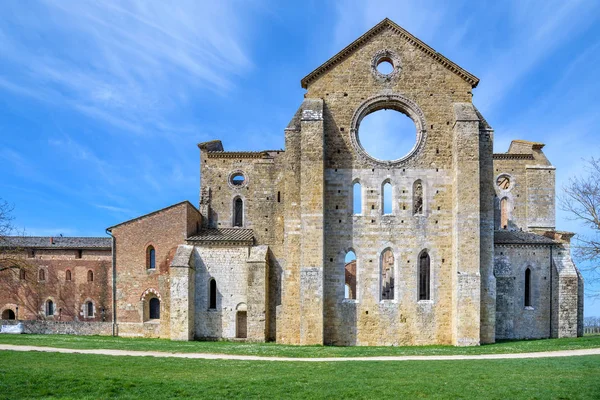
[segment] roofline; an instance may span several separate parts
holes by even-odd
[[[10,238],[44,239],[49,239],[53,238],[60,239],[91,239],[110,240],[110,237],[86,236],[24,236],[5,236],[3,239],[5,240],[0,240],[0,248],[7,248],[18,249],[22,248],[51,249],[82,249],[86,250],[101,249],[111,249],[111,245],[105,246],[62,246],[59,244],[35,246],[24,246],[6,245],[3,242],[10,240]]]
[[[479,81],[477,77],[450,60],[392,21],[388,17],[380,22],[361,36],[303,78],[301,81],[302,88],[307,89],[309,83],[317,78],[343,59],[357,48],[363,43],[386,28],[390,28],[427,53],[435,59],[439,61],[446,67],[460,76],[469,83],[474,88],[478,85]]]
[[[195,211],[200,212],[190,201],[184,199],[184,201],[171,205],[155,211],[148,213],[126,221],[120,223],[107,228],[106,229],[107,232],[112,232],[112,228],[113,229],[122,225],[128,224],[135,221],[154,215],[167,210],[181,205],[186,203],[190,205]]]

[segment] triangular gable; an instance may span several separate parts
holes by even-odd
[[[360,47],[369,39],[386,29],[390,29],[403,37],[408,41],[422,50],[447,68],[461,77],[475,88],[479,82],[478,78],[462,68],[429,46],[389,19],[386,18],[379,23],[316,69],[301,80],[301,86],[306,89],[309,84],[324,73],[332,68]]]

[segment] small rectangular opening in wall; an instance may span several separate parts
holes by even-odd
[[[28,258],[34,258],[35,256],[35,250],[29,250],[28,253]]]
[[[81,259],[82,258],[83,250],[77,250],[76,253],[76,257],[77,259]]]

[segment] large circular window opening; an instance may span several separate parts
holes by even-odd
[[[370,156],[378,160],[387,161],[391,161],[398,160],[405,157],[414,149],[417,138],[417,129],[414,121],[402,112],[391,109],[382,109],[373,112],[367,115],[360,121],[360,125],[358,131],[358,138],[361,146]]]

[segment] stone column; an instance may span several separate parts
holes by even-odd
[[[194,321],[195,309],[194,305],[195,291],[195,285],[194,250],[194,246],[180,245],[177,249],[176,253],[170,266],[170,294],[171,298],[170,315],[170,334],[171,340],[188,341],[194,339]]]
[[[493,165],[493,130],[487,123],[481,114],[475,109],[480,121],[479,128],[480,200],[480,259],[481,291],[480,340],[482,344],[495,342],[496,320],[496,278],[494,274],[494,199],[495,193],[493,180],[494,176]]]
[[[479,119],[471,103],[454,103],[454,109],[455,119],[453,141],[453,291],[454,298],[453,307],[453,341],[455,345],[462,346],[476,345],[480,344],[480,266],[481,258],[480,235],[481,226],[480,205],[481,194],[480,183],[480,162]]]
[[[301,162],[300,171],[301,185],[300,189],[301,227],[300,250],[300,345],[323,344],[323,309],[324,305],[323,290],[324,232],[324,138],[323,105],[322,99],[306,99],[303,104],[301,120]]]
[[[262,245],[260,246],[254,246],[250,248],[250,254],[247,260],[248,271],[247,290],[247,308],[248,312],[247,319],[247,339],[250,341],[265,342],[267,335],[267,312],[268,290],[267,279],[268,281],[268,246]]]

